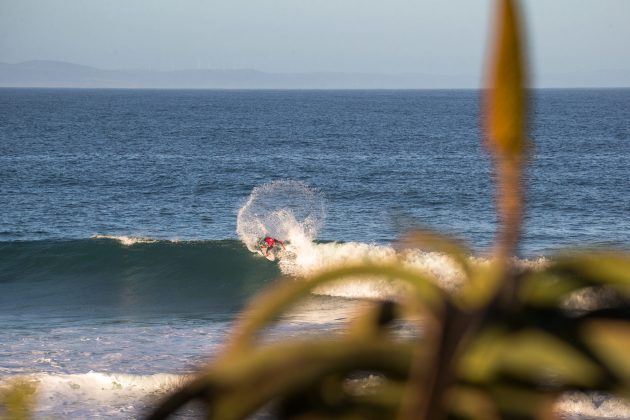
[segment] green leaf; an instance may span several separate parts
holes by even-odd
[[[583,338],[586,343],[588,343],[595,353],[599,355],[603,361],[609,365],[611,369],[627,381],[627,387],[630,387],[630,322],[618,320],[611,320],[604,319],[600,320],[592,320],[586,321],[582,327]]]
[[[459,418],[464,418],[474,420],[501,420],[498,409],[490,396],[486,393],[477,388],[470,386],[463,386],[459,385],[452,388],[447,394],[445,403],[449,408],[451,414],[455,414]]]
[[[519,297],[522,302],[536,306],[558,306],[565,297],[574,292],[584,287],[584,283],[572,278],[568,278],[552,271],[544,270],[543,271],[531,273],[522,278],[519,293]]]
[[[507,332],[498,328],[493,328],[480,335],[462,359],[461,372],[464,379],[478,383],[491,383],[506,374],[535,384],[547,381],[562,384],[587,387],[597,383],[602,374],[598,366],[570,345],[551,334],[536,328],[531,328],[515,332]]]
[[[585,252],[575,253],[559,257],[550,269],[562,274],[571,276],[590,285],[594,285],[598,284],[605,285],[624,286],[619,289],[628,294],[630,283],[630,257],[627,253],[613,252],[594,251],[592,252]]]
[[[240,353],[246,351],[253,343],[257,332],[276,319],[293,304],[306,295],[314,288],[323,284],[354,276],[382,277],[388,280],[399,280],[408,283],[412,288],[413,293],[408,293],[401,303],[415,310],[422,308],[429,308],[432,312],[441,310],[443,303],[443,293],[435,284],[429,275],[420,271],[404,267],[399,263],[378,264],[364,263],[364,264],[344,266],[320,274],[309,279],[297,281],[290,280],[279,283],[254,299],[244,313],[232,334],[231,340],[223,353],[226,358],[240,357]]]
[[[244,418],[276,397],[289,394],[297,389],[316,383],[326,376],[337,373],[344,375],[356,369],[382,371],[391,376],[401,378],[405,376],[409,368],[413,347],[408,344],[371,340],[347,340],[323,341],[319,340],[275,345],[251,352],[242,359],[217,366],[209,373],[215,382],[222,384],[222,388],[227,389],[213,405],[217,418]]]

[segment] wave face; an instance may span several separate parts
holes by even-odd
[[[234,313],[247,298],[280,274],[277,266],[253,255],[237,240],[172,242],[123,237],[95,237],[81,240],[6,242],[0,244],[0,306],[9,313],[62,313],[68,315],[90,313],[94,315],[116,313],[128,315],[148,313],[197,312],[217,314]]]
[[[297,281],[344,264],[396,262],[432,275],[440,286],[453,290],[464,280],[462,271],[447,255],[419,250],[396,251],[392,246],[357,242],[317,242],[316,237],[324,222],[326,205],[323,194],[299,181],[279,180],[255,187],[237,214],[237,233],[240,240],[198,241],[172,241],[138,237],[97,235],[85,240],[49,240],[0,243],[0,304],[12,313],[33,312],[91,315],[166,313],[201,313],[216,316],[233,315],[249,297],[281,274]],[[384,279],[361,277],[325,285],[314,290],[314,294],[348,298],[394,298],[405,292],[405,286]],[[258,244],[266,234],[284,241],[286,248],[274,247],[275,264],[258,255]],[[522,264],[538,264],[536,261],[521,261]],[[483,264],[485,260],[477,258],[476,263]]]
[[[353,242],[342,243],[334,242],[323,243],[312,241],[299,229],[291,229],[299,235],[287,237],[286,251],[279,252],[273,264],[235,240],[178,242],[140,238],[99,236],[83,240],[11,242],[0,243],[0,305],[8,315],[29,314],[95,316],[191,313],[224,318],[240,310],[248,298],[281,275],[300,281],[317,273],[348,263],[401,261],[404,265],[432,275],[439,285],[447,289],[456,289],[463,279],[461,270],[448,256],[439,253],[410,250],[400,253],[390,246]],[[383,279],[362,277],[318,287],[313,293],[320,295],[349,298],[392,298],[404,292],[404,286]],[[517,261],[523,265],[534,266],[547,263],[545,259]],[[478,257],[474,263],[483,264],[487,261]]]

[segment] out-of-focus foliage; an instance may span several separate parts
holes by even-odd
[[[534,419],[552,418],[551,405],[560,392],[573,389],[603,390],[625,396],[630,389],[630,337],[630,310],[622,297],[609,307],[586,311],[561,305],[573,292],[595,286],[615,287],[621,297],[626,296],[630,282],[630,270],[620,268],[630,266],[630,254],[577,253],[556,258],[546,269],[516,273],[516,297],[512,306],[506,307],[496,298],[480,309],[476,304],[467,304],[467,299],[441,292],[426,275],[389,265],[374,265],[347,267],[320,275],[307,282],[283,282],[256,299],[241,320],[225,349],[201,376],[166,399],[150,418],[164,418],[193,398],[206,402],[210,418],[225,419],[245,418],[271,403],[278,418],[364,418],[373,419],[407,418]],[[368,273],[408,282],[411,291],[398,302],[380,302],[356,317],[345,334],[333,338],[262,345],[256,343],[256,335],[293,302],[317,285],[352,275]],[[413,340],[398,339],[390,330],[391,323],[400,318],[416,320],[422,333]],[[380,383],[360,392],[348,386],[348,378],[364,372],[379,373],[385,378]],[[470,265],[467,269],[474,275],[476,269]]]
[[[36,389],[34,385],[25,381],[16,380],[0,390],[0,419],[7,420],[24,420],[32,417],[32,410],[34,403]]]
[[[149,415],[149,419],[164,419],[192,400],[205,404],[208,419],[242,419],[264,409],[279,418],[296,419],[338,418],[349,419],[554,419],[552,405],[560,393],[573,389],[604,391],[630,397],[630,286],[630,255],[624,253],[578,252],[557,256],[545,269],[516,269],[512,263],[520,232],[523,206],[522,174],[527,152],[526,71],[518,11],[514,0],[496,0],[496,17],[484,99],[484,125],[487,146],[495,165],[497,184],[496,203],[500,224],[490,265],[472,265],[465,249],[457,243],[435,234],[413,232],[400,241],[402,247],[429,248],[448,254],[461,268],[467,280],[457,292],[443,292],[429,274],[396,263],[344,266],[304,281],[281,281],[254,300],[240,319],[229,342],[204,373],[168,397]],[[344,334],[325,339],[306,339],[263,345],[257,339],[259,334],[293,304],[321,284],[361,275],[407,283],[409,292],[391,302],[378,302],[354,319]],[[616,298],[586,307],[567,304],[580,292],[601,293],[611,290]],[[405,339],[393,334],[391,327],[401,320],[417,323],[418,336]],[[369,378],[373,374],[382,379],[376,383],[353,387],[354,378]]]

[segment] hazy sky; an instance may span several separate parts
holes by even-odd
[[[486,0],[139,0],[0,0],[0,61],[12,63],[35,59],[61,60],[110,69],[248,68],[274,72],[306,72],[315,71],[466,74],[477,78],[481,67],[491,2]],[[630,70],[630,0],[530,0],[521,2],[526,17],[533,70],[538,73],[586,72],[605,70]]]

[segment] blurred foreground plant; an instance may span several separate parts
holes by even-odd
[[[26,381],[18,380],[14,380],[0,389],[0,419],[9,420],[24,420],[32,417],[32,410],[34,403],[36,390],[35,385]]]
[[[194,380],[164,399],[148,418],[165,419],[193,399],[204,404],[208,418],[241,420],[264,408],[273,412],[278,418],[419,419],[553,419],[552,404],[561,392],[573,389],[606,391],[630,397],[630,311],[625,297],[630,295],[630,255],[619,253],[576,253],[559,256],[543,270],[516,270],[512,263],[520,233],[523,203],[522,173],[527,151],[527,124],[524,59],[517,11],[513,0],[497,0],[494,42],[487,71],[488,83],[484,98],[484,124],[487,147],[493,159],[497,182],[497,209],[500,225],[490,265],[473,265],[467,257],[471,252],[452,241],[433,234],[411,233],[403,242],[407,247],[430,248],[447,254],[461,267],[467,282],[456,292],[444,292],[429,275],[397,263],[344,266],[301,282],[281,281],[252,302],[233,331],[231,339],[210,366]],[[257,334],[318,285],[354,276],[371,276],[407,283],[410,291],[395,302],[380,302],[355,318],[345,334],[327,339],[306,339],[267,345],[257,344]],[[577,311],[566,307],[565,302],[579,290],[611,288],[621,297],[606,308]],[[417,321],[420,335],[412,339],[395,338],[388,327],[398,318]],[[348,385],[350,378],[377,372],[383,379],[362,390]]]

